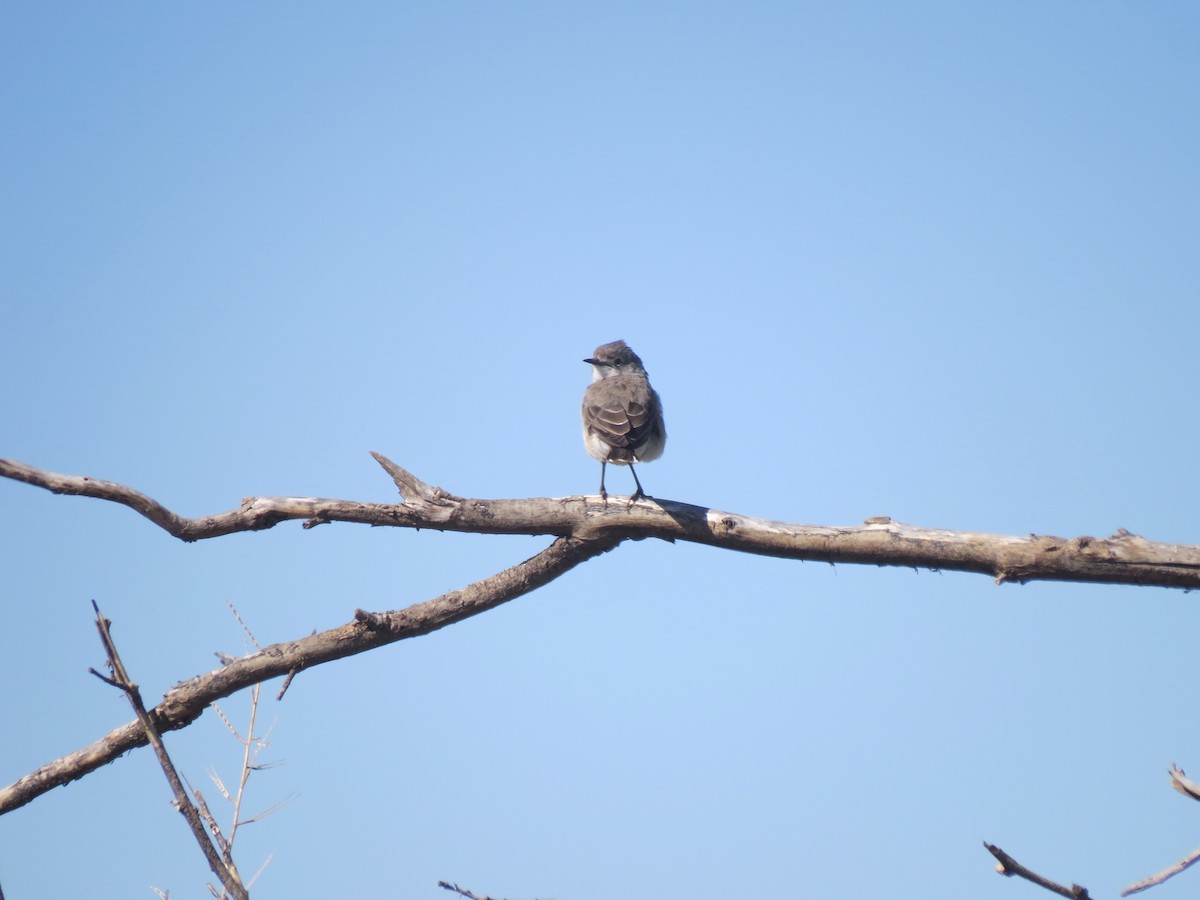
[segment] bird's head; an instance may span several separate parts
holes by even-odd
[[[644,367],[640,358],[622,339],[598,346],[593,357],[582,360],[593,366],[593,381],[628,372],[644,373]]]

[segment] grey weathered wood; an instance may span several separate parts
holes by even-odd
[[[944,530],[900,523],[882,515],[855,526],[812,525],[768,520],[675,501],[647,498],[632,504],[613,497],[606,503],[597,496],[511,499],[463,499],[426,484],[381,455],[374,454],[404,494],[405,502],[390,504],[303,497],[251,497],[227,512],[195,518],[182,517],[130,487],[91,478],[50,473],[15,461],[0,459],[0,475],[61,493],[94,497],[127,505],[183,541],[197,541],[238,532],[267,529],[287,520],[302,520],[306,527],[335,522],[479,533],[644,539],[683,540],[749,553],[803,560],[963,571],[991,575],[998,583],[1054,580],[1200,589],[1200,547],[1154,542],[1122,530],[1109,538],[1030,535],[1024,537]]]
[[[919,527],[879,516],[856,526],[809,525],[767,520],[674,501],[646,498],[637,502],[594,496],[489,500],[461,498],[423,481],[377,453],[375,457],[401,491],[402,503],[387,504],[303,497],[251,497],[229,511],[196,518],[183,517],[128,486],[82,476],[59,475],[11,460],[0,460],[0,475],[55,492],[104,499],[128,506],[181,540],[192,541],[272,527],[287,520],[302,520],[305,527],[337,522],[495,534],[547,535],[556,538],[547,548],[528,560],[457,591],[400,610],[385,612],[356,611],[353,621],[321,633],[271,646],[177,685],[150,713],[162,732],[182,728],[194,721],[211,702],[257,683],[442,628],[536,589],[577,565],[630,539],[684,540],[742,552],[803,560],[953,570],[991,575],[998,583],[1055,580],[1185,588],[1200,588],[1200,547],[1152,542],[1122,530],[1110,538],[994,535]],[[53,761],[0,790],[0,815],[53,788],[78,778],[146,742],[145,730],[136,721],[117,729],[88,746]]]

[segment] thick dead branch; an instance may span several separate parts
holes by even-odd
[[[230,858],[222,859],[210,840],[198,810],[190,801],[175,767],[167,752],[158,728],[144,706],[138,686],[130,679],[117,650],[109,628],[110,624],[93,601],[98,632],[104,645],[112,677],[108,678],[93,670],[93,674],[122,690],[130,701],[146,741],[152,745],[175,798],[175,806],[184,816],[211,869],[230,896],[237,900],[246,900],[248,895]]]
[[[1048,890],[1074,900],[1090,900],[1090,896],[1086,888],[1076,884],[1066,887],[1050,880],[1036,873],[1017,862],[1002,849],[984,841],[984,846],[998,861],[996,869],[999,874],[1010,877],[1014,875],[1023,878]]]
[[[598,496],[488,500],[460,498],[424,483],[385,457],[374,454],[402,491],[404,503],[388,504],[299,497],[246,498],[237,509],[199,518],[183,518],[133,489],[110,482],[43,471],[15,461],[0,460],[0,475],[61,493],[94,497],[128,505],[181,540],[194,541],[238,532],[265,529],[287,520],[305,520],[306,527],[330,521],[479,533],[568,536],[584,539],[601,535],[623,539],[659,538],[667,541],[684,540],[756,554],[805,560],[953,570],[991,575],[998,583],[1048,580],[1200,588],[1200,547],[1152,542],[1122,530],[1109,538],[1032,535],[1023,537],[942,530],[903,524],[885,516],[873,517],[860,526],[803,525],[754,518],[673,501],[647,499],[631,504],[604,504]]]
[[[585,538],[559,538],[546,549],[526,561],[466,587],[398,611],[375,613],[356,611],[355,619],[347,624],[294,641],[270,645],[253,654],[233,660],[221,668],[175,686],[149,714],[160,733],[183,728],[199,717],[210,703],[262,681],[363,652],[407,638],[423,635],[486,611],[544,585],[575,566],[615,547],[623,538],[604,534]],[[0,815],[24,805],[49,790],[79,778],[148,742],[144,727],[135,721],[116,729],[93,744],[51,762],[0,790]]]

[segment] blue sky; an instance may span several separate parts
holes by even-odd
[[[670,438],[663,459],[639,470],[650,494],[775,519],[850,526],[877,514],[924,526],[1003,533],[1109,534],[1122,527],[1156,540],[1200,544],[1195,479],[1200,187],[1200,11],[1185,3],[503,4],[7,4],[0,12],[0,374],[6,389],[0,456],[130,484],[187,516],[227,510],[249,494],[389,500],[393,487],[366,452],[381,451],[426,480],[474,498],[592,494],[600,475],[579,441],[578,407],[594,346],[623,337],[641,354],[664,401]],[[1049,875],[1106,897],[1194,848],[1198,810],[1166,788],[1170,762],[1199,769],[1193,596],[1161,590],[1053,584],[996,587],[985,577],[780,561],[649,541],[625,545],[506,607],[442,632],[306,673],[259,717],[275,724],[266,758],[283,763],[251,779],[251,812],[296,794],[288,807],[241,833],[243,871],[275,853],[254,894],[439,897],[438,878],[508,898],[729,897],[756,890],[800,895],[1015,898],[1036,890],[995,876],[982,839]],[[243,649],[231,602],[265,644],[436,596],[533,555],[547,540],[293,525],[184,546],[122,507],[0,483],[0,558],[6,583],[0,781],[6,783],[131,719],[125,701],[85,672],[103,661],[88,602],[98,600],[147,699]],[[150,754],[142,750],[0,819],[0,881],[8,897],[203,895],[207,873]],[[210,714],[167,744],[193,785],[236,774],[239,748]],[[1191,897],[1194,874],[1156,892]],[[244,720],[244,697],[223,705]]]

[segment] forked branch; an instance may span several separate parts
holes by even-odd
[[[91,745],[52,762],[0,790],[0,815],[23,805],[52,788],[77,779],[165,732],[186,727],[216,700],[280,675],[290,679],[304,669],[439,629],[534,590],[577,565],[630,539],[683,540],[756,554],[805,560],[943,569],[988,574],[998,582],[1048,580],[1163,586],[1189,589],[1200,588],[1200,547],[1151,542],[1121,529],[1110,538],[993,535],[916,527],[881,516],[852,527],[788,524],[659,499],[623,502],[592,496],[506,500],[465,499],[428,484],[379,454],[373,454],[402,493],[400,503],[375,503],[303,497],[247,498],[235,509],[205,517],[185,518],[131,487],[81,476],[60,475],[10,460],[0,460],[0,476],[61,493],[93,497],[127,505],[182,541],[194,541],[240,532],[266,529],[286,520],[303,520],[305,529],[332,521],[493,534],[552,535],[555,542],[532,558],[463,589],[389,613],[356,610],[352,622],[299,640],[272,645],[174,687],[153,710],[139,709],[139,720],[118,728]],[[997,847],[987,845],[1003,874],[1020,876],[1068,898],[1088,898],[1084,887],[1059,885],[1026,869]],[[1186,867],[1179,866],[1129,890],[1138,890]],[[456,885],[442,883],[445,888],[472,896]],[[1190,787],[1179,771],[1178,788]]]
[[[160,733],[183,728],[199,717],[209,704],[251,685],[418,635],[426,634],[486,611],[542,586],[575,566],[616,546],[621,539],[615,536],[597,536],[590,539],[560,538],[530,559],[464,588],[398,611],[375,613],[357,610],[353,620],[341,626],[294,641],[270,645],[253,654],[231,660],[221,668],[175,686],[149,714]],[[142,723],[135,721],[116,729],[90,745],[51,762],[0,790],[0,815],[24,805],[52,788],[71,782],[148,742]]]
[[[93,601],[98,631],[106,652],[108,667],[113,676],[107,677],[93,669],[91,673],[123,691],[131,703],[146,741],[152,745],[175,798],[175,806],[183,815],[212,870],[228,894],[235,900],[246,900],[248,894],[230,858],[222,859],[207,833],[199,811],[189,799],[176,769],[167,752],[158,727],[144,706],[138,686],[129,677],[111,635],[110,624]]]

